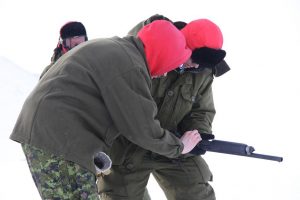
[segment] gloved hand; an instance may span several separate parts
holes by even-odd
[[[216,137],[212,134],[204,133],[200,133],[200,135],[203,141],[204,140],[211,140],[215,138]]]
[[[97,176],[102,174],[107,175],[110,173],[110,169],[112,165],[112,162],[109,156],[103,152],[99,152],[95,154],[94,158],[95,168],[96,168]]]
[[[206,150],[202,149],[201,146],[201,141],[188,153],[195,155],[204,155],[206,152]],[[202,133],[200,134],[203,141],[204,140],[211,140],[215,138],[216,137],[212,134]]]

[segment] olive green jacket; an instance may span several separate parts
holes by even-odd
[[[212,91],[213,74],[211,69],[205,68],[202,70],[197,70],[197,72],[187,72],[179,73],[175,71],[169,72],[167,76],[161,78],[153,79],[152,84],[152,94],[158,106],[158,113],[157,118],[160,122],[162,127],[169,130],[181,132],[182,133],[189,130],[197,129],[201,132],[207,133],[211,133],[212,122],[215,114],[215,110]],[[137,35],[138,31],[148,22],[144,20],[131,29],[128,33],[128,35]]]
[[[179,133],[183,133],[186,131],[196,129],[201,133],[211,133],[212,122],[215,114],[215,110],[212,91],[213,74],[211,69],[206,68],[196,73],[188,72],[184,72],[181,74],[175,71],[171,72],[165,77],[153,79],[152,94],[158,106],[158,113],[157,118],[160,122],[162,127]]]
[[[42,72],[40,76],[40,80],[48,70],[53,66],[55,62],[51,62],[48,66],[46,66],[44,70]]]
[[[160,122],[162,127],[174,133],[179,133],[178,137],[186,131],[196,129],[204,133],[212,133],[212,122],[215,115],[215,110],[212,89],[213,78],[214,78],[212,70],[205,67],[203,70],[197,70],[197,73],[188,72],[180,73],[173,71],[168,73],[166,77],[152,79],[152,85],[151,92],[158,108],[158,113],[156,117]],[[123,137],[119,137],[114,143],[112,147],[111,157],[114,165],[120,165],[135,152],[140,151],[136,159],[139,160],[146,151],[132,143]],[[137,35],[138,31],[144,26],[146,21],[141,21],[127,33],[128,35],[133,36]]]
[[[10,138],[21,143],[26,143],[54,154],[64,156],[65,159],[79,164],[92,172],[96,173],[93,158],[94,154],[100,151],[108,152],[111,145],[118,136],[122,135],[131,142],[144,148],[168,157],[178,157],[184,148],[182,142],[170,132],[161,128],[159,121],[154,119],[157,113],[157,108],[150,91],[151,81],[148,69],[145,62],[145,55],[142,42],[136,37],[115,38],[91,40],[73,49],[59,59],[40,80],[25,102]]]
[[[54,52],[51,58],[51,63],[46,67],[45,68],[42,72],[40,76],[40,80],[42,77],[43,75],[44,77],[44,75],[54,64],[63,54],[61,49],[58,47],[57,46],[54,50]]]
[[[152,86],[151,91],[158,108],[158,113],[156,117],[160,122],[162,127],[172,132],[181,134],[189,130],[197,129],[201,133],[212,133],[212,122],[216,113],[213,100],[212,85],[214,76],[211,69],[206,68],[197,73],[187,72],[181,73],[181,74],[175,71],[169,72],[166,77],[152,79]],[[111,157],[114,165],[120,165],[129,157],[134,154],[136,158],[136,163],[146,152],[146,151],[132,143],[123,137],[120,137],[113,143]],[[187,154],[185,155],[181,155],[181,157],[188,157],[192,154]],[[177,134],[177,138],[181,136]]]

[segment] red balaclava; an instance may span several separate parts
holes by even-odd
[[[197,48],[206,47],[216,49],[221,49],[223,44],[223,38],[222,33],[219,27],[211,21],[207,19],[199,19],[191,22],[186,25],[181,31],[184,35],[186,39],[187,46],[193,51]]]
[[[172,71],[180,65],[184,63],[191,55],[191,50],[186,46],[186,42],[184,36],[171,22],[164,20],[157,20],[145,26],[139,31],[137,35],[143,43],[147,62],[151,76],[160,76],[167,72]]]

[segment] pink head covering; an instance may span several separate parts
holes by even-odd
[[[165,20],[157,20],[143,27],[137,34],[143,43],[147,62],[151,76],[159,76],[165,73],[173,70],[186,61],[191,55],[191,49],[187,48],[185,38],[183,34],[170,22]]]
[[[189,23],[181,30],[184,35],[186,39],[187,46],[193,51],[197,48],[206,47],[216,49],[221,49],[223,44],[223,36],[221,31],[219,27],[211,21],[207,19],[199,19],[193,21]]]

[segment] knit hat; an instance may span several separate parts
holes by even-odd
[[[221,31],[219,27],[211,21],[207,19],[199,19],[191,22],[187,24],[184,22],[178,21],[180,22],[174,22],[174,25],[179,29],[180,29],[185,36],[188,47],[193,51],[191,57],[193,61],[203,67],[212,68],[216,77],[220,76],[230,70],[230,68],[224,60],[226,53],[225,51],[221,49],[223,44],[223,36]]]
[[[191,55],[191,50],[186,46],[186,42],[184,36],[171,22],[164,20],[156,20],[151,23],[145,26],[139,31],[137,36],[140,38],[143,43],[147,62],[151,76],[160,76],[167,72],[173,70],[188,60]]]
[[[86,37],[86,30],[84,26],[81,22],[71,21],[73,22],[69,22],[62,26],[60,30],[60,35],[61,39],[65,39],[70,37],[79,36],[85,35]]]
[[[197,48],[206,47],[216,49],[221,49],[223,44],[223,36],[221,31],[218,26],[211,21],[207,19],[199,19],[193,21],[189,23],[181,30],[184,35],[186,39],[187,45],[191,50],[193,50]]]

